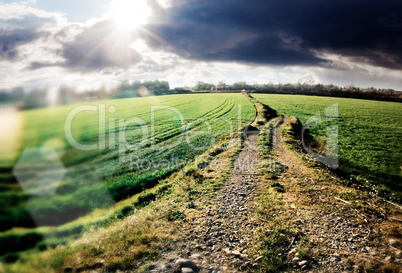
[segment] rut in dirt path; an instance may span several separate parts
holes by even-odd
[[[284,147],[282,139],[280,133],[280,129],[283,124],[289,120],[282,116],[277,118],[279,121],[276,127],[273,128],[272,133],[272,153],[275,157],[278,162],[285,166],[288,174],[296,175],[295,177],[302,175],[311,176],[311,172],[309,172],[307,167],[298,160]]]
[[[200,210],[197,217],[184,224],[181,230],[183,240],[178,247],[168,252],[162,253],[162,257],[151,272],[217,272],[244,272],[254,263],[245,252],[246,248],[253,242],[254,228],[258,225],[249,221],[250,212],[249,205],[255,198],[255,191],[261,175],[258,166],[259,161],[257,147],[259,130],[254,128],[249,133],[243,148],[236,158],[231,176],[223,187],[223,192],[218,195],[211,205]]]

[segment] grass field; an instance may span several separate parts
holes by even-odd
[[[402,147],[401,143],[402,135],[402,104],[398,103],[351,99],[308,96],[259,94],[255,93],[251,95],[283,115],[298,117],[303,124],[319,111],[324,122],[311,128],[311,133],[322,142],[326,142],[326,127],[329,123],[325,121],[325,108],[338,103],[339,118],[335,122],[339,127],[339,169],[343,172],[349,174],[355,179],[362,184],[368,181],[377,186],[377,190],[382,190],[384,186],[395,194],[398,198],[402,198]]]
[[[18,114],[21,124],[20,141],[17,154],[29,147],[46,148],[45,150],[30,150],[18,171],[20,176],[26,180],[25,193],[11,176],[11,166],[17,161],[5,157],[0,159],[2,170],[0,198],[1,209],[0,224],[1,229],[0,240],[3,246],[13,244],[14,248],[0,248],[0,255],[33,247],[41,240],[41,234],[57,239],[55,243],[60,242],[60,238],[76,238],[83,230],[94,225],[104,226],[110,219],[128,214],[124,210],[124,201],[148,188],[156,186],[160,180],[189,162],[194,161],[195,157],[209,149],[223,135],[227,136],[255,118],[255,107],[241,94],[222,95],[217,94],[205,95],[178,95],[105,101],[87,104],[98,107],[91,111],[84,111],[77,114],[72,122],[72,136],[78,143],[87,145],[94,144],[98,145],[97,149],[83,151],[71,146],[65,135],[65,120],[69,113],[79,105],[75,105],[22,112]],[[36,179],[49,165],[49,161],[37,160],[47,154],[39,154],[49,148],[55,149],[67,171],[59,185],[50,174],[45,187],[36,185]],[[103,136],[99,134],[99,115],[106,121]],[[105,115],[103,113],[100,105],[104,105]],[[117,209],[114,204],[122,201]],[[99,149],[103,144],[103,138],[105,144],[103,149]],[[41,195],[43,191],[51,194]],[[133,118],[132,123],[126,121]]]
[[[229,135],[237,134],[239,128],[244,126],[256,117],[256,110],[272,115],[272,110],[241,94],[193,94],[102,101],[87,103],[93,107],[77,114],[71,122],[71,136],[82,145],[98,145],[93,150],[81,150],[73,147],[66,137],[65,121],[71,111],[84,104],[18,112],[13,121],[18,123],[17,142],[9,146],[9,153],[0,156],[0,262],[6,262],[9,272],[31,272],[31,266],[37,271],[57,272],[70,265],[78,267],[98,263],[100,257],[106,257],[109,268],[116,269],[128,268],[141,261],[146,263],[145,257],[155,257],[165,241],[172,239],[170,232],[176,228],[173,220],[185,218],[184,211],[197,198],[207,202],[228,178],[235,156],[239,151],[241,140],[229,141]],[[309,130],[319,143],[326,144],[326,129],[329,124],[339,124],[339,167],[342,172],[350,175],[358,182],[362,184],[368,180],[379,190],[387,189],[399,196],[402,192],[401,175],[402,152],[399,142],[402,137],[402,106],[398,103],[309,96],[252,94],[255,99],[282,114],[298,117],[303,124],[319,111],[324,121]],[[336,103],[339,108],[339,118],[326,122],[326,109]],[[67,171],[59,184],[56,177],[63,171],[49,150],[54,151]],[[18,177],[24,181],[23,189],[13,176],[12,171],[16,161]],[[203,170],[201,166],[207,166],[214,161],[219,167]],[[38,184],[38,177],[45,178],[46,184]],[[260,113],[255,123],[263,118]]]

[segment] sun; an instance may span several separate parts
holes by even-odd
[[[113,17],[119,27],[123,29],[130,29],[147,23],[148,19],[151,15],[151,8],[147,4],[147,0],[113,0],[111,4],[110,10]]]

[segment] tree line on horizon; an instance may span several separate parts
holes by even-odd
[[[227,84],[223,82],[219,82],[217,85],[200,81],[192,88],[195,92],[240,92],[245,91],[251,93],[285,94],[311,95],[322,96],[339,97],[378,100],[389,101],[402,102],[402,91],[396,91],[392,89],[378,89],[373,87],[363,88],[356,87],[352,84],[345,87],[341,87],[331,84],[326,85],[322,84],[300,83],[293,84],[289,83],[284,84],[280,83],[276,84],[272,83],[260,84],[249,84],[244,81],[238,82],[231,84]]]
[[[50,90],[46,88],[38,88],[28,91],[21,87],[17,87],[10,90],[0,90],[0,105],[15,104],[17,108],[22,110],[40,108],[55,105],[64,105],[88,101],[94,101],[104,99],[116,99],[158,95],[177,94],[191,93],[191,91],[180,88],[171,89],[168,81],[152,80],[139,81],[139,80],[129,82],[128,80],[124,80],[113,87],[108,89],[104,84],[98,88],[86,90],[78,90],[77,87],[66,85],[62,85],[57,88],[56,94],[51,101],[49,97]]]
[[[402,102],[402,91],[396,91],[392,89],[362,88],[351,85],[344,87],[340,87],[332,84],[326,85],[322,84],[302,83],[291,84],[291,83],[281,84],[283,83],[249,84],[244,81],[236,82],[232,84],[227,84],[222,81],[216,84],[199,81],[192,87],[185,86],[171,89],[168,81],[152,80],[141,81],[137,80],[131,82],[124,80],[111,89],[107,89],[103,84],[100,88],[90,90],[78,91],[76,87],[64,85],[59,86],[57,90],[57,95],[53,101],[49,101],[49,90],[44,88],[38,88],[28,92],[21,87],[17,87],[10,90],[0,90],[0,105],[11,104],[15,104],[20,109],[31,109],[49,106],[50,105],[62,105],[76,103],[84,101],[94,101],[102,99],[109,99],[130,98],[144,96],[198,93],[221,93],[240,92],[244,91],[250,93],[287,94],[311,95],[322,96],[339,97],[365,99],[388,101]]]

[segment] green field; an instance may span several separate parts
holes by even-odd
[[[277,111],[288,116],[295,116],[304,124],[307,120],[318,112],[325,121],[325,108],[338,103],[339,117],[336,122],[339,127],[339,169],[345,173],[350,174],[358,181],[362,183],[368,180],[375,185],[384,185],[398,196],[402,198],[402,104],[400,103],[353,99],[292,95],[282,95],[260,94],[256,93],[252,96]],[[311,128],[311,134],[325,142],[327,122],[324,122]]]
[[[30,147],[45,148],[44,150],[31,150],[25,155],[27,159],[18,170],[20,176],[26,180],[25,193],[11,177],[11,166],[17,162],[6,157],[0,159],[3,167],[0,196],[1,211],[0,222],[2,243],[12,242],[18,239],[8,237],[16,235],[20,237],[39,230],[35,226],[58,226],[68,223],[97,209],[110,207],[119,201],[124,200],[157,184],[159,180],[189,162],[212,146],[219,137],[235,132],[255,117],[255,109],[245,96],[238,94],[227,95],[215,94],[199,95],[177,95],[102,101],[88,104],[98,107],[95,112],[84,111],[77,114],[72,121],[72,136],[80,144],[98,144],[98,149],[83,151],[71,146],[65,135],[65,120],[71,110],[83,104],[27,111],[19,113],[22,126],[18,154]],[[48,167],[53,167],[51,162],[41,160],[41,152],[45,150],[44,159],[48,148],[55,149],[67,171],[60,184],[50,175],[45,186],[37,187],[35,178]],[[105,104],[105,134],[99,138],[99,121],[100,107]],[[82,225],[69,227],[59,232],[59,236],[81,233]],[[24,231],[16,230],[6,231],[15,227],[25,227]],[[114,106],[114,113],[109,113],[109,106]],[[41,191],[54,194],[40,195]],[[102,145],[104,138],[104,148],[99,149]],[[125,122],[133,118],[132,123]],[[33,234],[33,242],[37,239]],[[34,220],[29,215],[35,215]]]
[[[0,261],[12,262],[22,256],[18,266],[23,266],[24,260],[36,255],[37,251],[76,240],[85,234],[96,237],[93,229],[108,233],[135,210],[140,209],[161,196],[170,199],[165,194],[173,184],[186,185],[182,177],[187,177],[184,171],[177,172],[169,182],[161,183],[163,179],[188,164],[186,172],[193,173],[197,168],[194,162],[199,155],[211,155],[211,147],[221,149],[230,134],[236,132],[256,117],[256,108],[247,97],[241,94],[191,94],[115,100],[85,103],[94,109],[80,112],[72,119],[71,135],[80,145],[98,145],[93,150],[81,150],[72,146],[65,133],[66,119],[72,111],[83,104],[18,112],[13,121],[19,124],[18,131],[11,134],[19,137],[0,158]],[[309,129],[318,142],[326,143],[326,129],[328,124],[339,124],[339,168],[341,172],[350,175],[361,184],[370,183],[376,185],[377,190],[389,190],[399,197],[402,193],[401,175],[402,149],[399,142],[402,137],[402,105],[398,103],[336,98],[290,95],[251,94],[258,100],[281,114],[298,117],[303,124],[318,112],[325,121]],[[339,108],[339,118],[326,123],[326,108],[336,103]],[[57,177],[62,171],[49,150],[54,151],[67,171],[59,184]],[[13,167],[17,162],[16,173],[24,182],[23,189],[13,176]],[[219,171],[229,176],[230,170],[226,167]],[[38,177],[45,178],[46,184],[38,184]],[[191,201],[182,196],[180,204]],[[139,230],[147,229],[146,224],[137,226]],[[74,253],[85,250],[73,248]],[[59,265],[49,265],[56,268],[62,264],[62,259]],[[155,247],[145,250],[153,252]],[[200,184],[200,188],[209,186]],[[46,174],[47,167],[51,172]],[[182,193],[176,191],[176,196]]]

